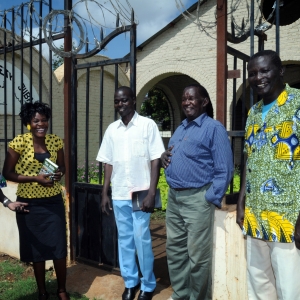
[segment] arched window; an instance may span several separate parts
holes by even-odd
[[[140,115],[150,118],[154,120],[158,126],[160,131],[164,132],[167,131],[171,131],[171,119],[169,105],[167,97],[161,89],[154,87],[147,93],[141,106]]]

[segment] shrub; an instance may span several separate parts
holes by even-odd
[[[92,162],[88,167],[88,178],[87,182],[90,183],[98,184],[99,182],[99,162]],[[81,165],[78,165],[77,168],[77,181],[80,182],[86,182],[85,177],[85,164]],[[103,175],[102,177],[102,182],[103,180]]]
[[[162,205],[162,210],[166,211],[168,199],[168,193],[169,187],[166,181],[166,179],[164,169],[160,169],[160,176],[159,181],[157,186],[160,190]],[[93,162],[89,165],[88,174],[88,183],[97,184],[99,184],[99,164],[98,162],[94,163]],[[238,167],[236,167],[234,172],[233,183],[233,192],[238,192],[240,189],[240,171]],[[77,169],[77,178],[78,182],[85,182],[85,165],[83,164],[82,166],[78,166]],[[229,186],[226,192],[226,194],[230,194],[230,186]],[[102,185],[103,183],[104,175],[102,172]]]
[[[160,189],[161,198],[162,202],[162,210],[166,210],[167,204],[168,189],[169,189],[165,176],[164,171],[162,168],[160,171],[160,176],[158,184],[158,188]],[[99,184],[99,164],[97,161],[96,163],[92,163],[89,165],[88,172],[88,183],[97,184]],[[81,165],[78,165],[77,170],[77,181],[80,182],[86,182],[85,179],[85,164]],[[104,175],[102,172],[102,185],[103,183]]]
[[[168,194],[169,187],[166,181],[166,179],[164,169],[161,169],[160,172],[160,176],[158,184],[158,187],[160,190],[162,205],[162,210],[166,210],[167,206],[167,202]]]
[[[169,187],[166,181],[166,179],[165,174],[163,169],[161,169],[160,174],[160,178],[158,184],[158,188],[160,189],[162,204],[162,210],[166,210],[167,206],[168,198],[168,193]],[[240,188],[240,172],[238,168],[236,168],[234,172],[233,183],[233,192],[239,192]],[[230,194],[230,186],[229,186],[226,192],[226,194]]]
[[[239,192],[240,190],[240,171],[239,167],[236,167],[234,171],[233,182],[232,180],[233,186],[233,192],[236,193],[234,192]],[[226,192],[226,194],[230,194],[230,184]]]

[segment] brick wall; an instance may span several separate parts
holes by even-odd
[[[190,21],[183,18],[146,45],[142,50],[137,53],[137,103],[140,104],[148,90],[154,86],[161,83],[165,78],[176,75],[185,75],[197,81],[201,84],[205,86],[209,93],[215,109],[216,101],[216,37],[215,28],[207,30],[211,37],[199,29]],[[280,27],[280,55],[284,64],[290,64],[292,63],[300,65],[300,19],[290,25]],[[203,4],[200,9],[201,21],[206,21],[210,22],[215,20],[216,0],[211,0]],[[176,117],[176,128],[180,122],[179,113],[180,108],[176,99],[181,96],[182,91],[178,91],[176,81],[171,84],[163,87],[169,90],[169,98],[173,101]],[[234,15],[236,24],[241,25],[243,16],[246,27],[249,26],[248,14],[246,1],[242,1]],[[227,104],[227,129],[231,126],[230,121],[232,102],[232,80],[228,79]],[[265,49],[270,49],[275,50],[275,25],[271,29],[266,32],[268,39],[265,43]],[[248,38],[245,42],[238,44],[227,44],[234,48],[250,56],[250,39]],[[288,69],[285,79],[300,82],[299,69],[295,68],[292,75]],[[241,95],[241,91],[242,79],[237,79],[237,86],[238,91],[237,100]],[[232,56],[228,55],[228,68],[233,70],[233,60]],[[255,36],[255,42],[254,49],[258,49],[258,40]],[[229,14],[228,19],[228,30],[230,33],[230,23],[231,17]],[[256,19],[258,21],[258,7],[255,7]],[[238,68],[242,69],[241,61],[238,61]],[[228,10],[230,12],[230,0]],[[297,74],[296,78],[293,74]]]

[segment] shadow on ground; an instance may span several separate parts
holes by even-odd
[[[80,263],[76,263],[68,268],[67,285],[69,291],[83,294],[90,299],[115,300],[120,299],[124,289],[123,279],[121,278],[120,274],[117,270],[109,271]],[[151,230],[153,245],[153,249],[155,258],[154,269],[157,280],[157,287],[154,295],[153,300],[166,300],[171,296],[172,292],[169,279],[165,249],[166,239],[166,235],[165,224],[163,220],[153,220],[151,223]]]

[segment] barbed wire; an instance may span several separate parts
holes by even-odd
[[[131,19],[132,7],[129,0],[121,1],[123,0],[79,0],[74,3],[71,10],[67,11],[62,9],[50,8],[48,0],[32,0],[11,8],[0,11],[0,26],[1,30],[9,34],[9,38],[19,43],[21,39],[27,40],[31,39],[38,39],[44,37],[52,51],[61,57],[70,56],[70,52],[64,52],[60,47],[56,47],[51,36],[65,32],[65,16],[67,19],[77,45],[70,51],[74,54],[78,53],[84,46],[89,47],[96,47],[100,45],[100,38],[102,34],[116,29],[116,26],[123,27],[131,23]],[[135,24],[139,20],[135,17]],[[89,39],[89,35],[92,35],[92,39]],[[117,25],[110,25],[113,23]]]
[[[208,36],[212,37],[212,35],[208,31],[216,27],[216,20],[210,21],[208,21],[201,19],[200,14],[200,8],[201,4],[206,0],[198,0],[198,6],[197,4],[196,14],[190,13],[187,9],[182,1],[183,0],[175,0],[176,6],[181,12],[181,13],[185,19],[190,21],[196,25],[201,31],[205,32]]]
[[[198,0],[197,8],[194,13],[189,12],[185,6],[182,0],[175,0],[176,7],[178,8],[185,19],[190,21],[197,26],[199,30],[203,32],[212,39],[216,39],[216,34],[217,6],[214,13],[214,19],[209,21],[205,20],[202,15],[204,3],[208,1],[204,0]],[[231,0],[227,10],[227,15],[231,17],[231,21],[235,32],[235,36],[239,37],[247,33],[250,29],[250,5],[248,0]],[[259,24],[255,27],[259,30],[259,26],[261,22],[263,14],[261,9],[260,0],[256,0],[255,10],[254,17],[254,24]],[[235,15],[239,9],[239,11],[245,11],[245,15],[236,17]],[[266,26],[264,27],[260,27],[266,30],[270,28]],[[270,17],[269,17],[264,24],[265,24],[269,21]]]
[[[100,47],[102,35],[115,29],[116,26],[123,27],[131,22],[131,17],[132,7],[129,0],[79,0],[73,4],[72,9],[68,11],[61,9],[50,9],[48,0],[31,0],[29,1],[0,12],[0,29],[10,34],[10,39],[18,43],[22,39],[38,39],[44,37],[52,51],[53,51],[59,56],[63,57],[80,52],[83,48],[96,47]],[[194,24],[209,37],[216,39],[215,30],[216,32],[217,7],[214,12],[214,16],[209,20],[203,14],[203,7],[205,0],[198,0],[195,12],[189,12],[185,6],[182,0],[175,0],[176,6],[186,20],[188,20]],[[250,27],[250,7],[249,0],[230,0],[227,14],[231,16],[231,21],[236,37],[239,37],[248,32]],[[65,19],[66,17],[76,43],[71,52],[64,52],[61,48],[56,46],[52,37],[65,31]],[[273,24],[266,24],[273,15],[275,8],[265,22],[261,23],[262,17],[262,13],[260,5],[260,0],[256,0],[255,22],[257,31],[264,31],[270,28]],[[245,11],[244,15],[237,15],[238,11]],[[109,25],[114,22],[117,25]],[[134,22],[138,23],[137,18]],[[15,34],[11,34],[14,30]],[[92,39],[88,38],[92,35]]]

